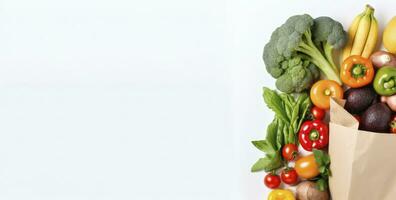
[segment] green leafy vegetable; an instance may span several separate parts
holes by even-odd
[[[276,91],[263,87],[263,98],[268,107],[275,112],[274,120],[267,126],[267,134],[265,140],[251,141],[256,148],[265,153],[265,157],[258,160],[253,166],[251,170],[254,172],[265,170],[266,171],[271,171],[279,168],[283,166],[283,161],[281,155],[281,150],[284,145],[290,143],[297,144],[297,134],[302,122],[306,117],[307,111],[311,104],[309,97],[306,93],[297,95],[296,98],[289,94],[284,93],[278,94]]]
[[[288,119],[287,115],[285,111],[285,108],[282,102],[283,102],[282,98],[274,91],[269,89],[270,88],[264,88],[264,90],[263,94],[264,100],[268,107],[269,108],[274,111],[277,117],[284,121],[288,121]]]
[[[328,187],[328,180],[331,175],[330,165],[331,163],[329,155],[325,153],[325,152],[321,150],[313,149],[313,153],[316,161],[319,167],[320,176],[318,178],[316,182],[318,190],[323,191],[327,189]]]
[[[261,158],[255,163],[251,169],[252,172],[256,172],[264,170],[268,172],[279,168],[282,166],[282,159],[279,153],[277,153],[273,156],[267,156],[263,158]]]
[[[278,124],[277,119],[274,119],[273,121],[267,128],[266,140],[272,145],[276,144],[277,138],[277,132]],[[272,147],[274,147],[275,150],[277,147],[276,145]]]
[[[347,34],[340,23],[328,17],[321,17],[314,19],[307,14],[292,16],[282,25],[273,31],[270,40],[264,47],[263,58],[267,72],[271,74],[276,79],[276,86],[281,92],[290,93],[301,92],[307,90],[319,77],[319,73],[318,67],[322,71],[327,78],[341,83],[338,70],[332,57],[333,49],[341,49],[345,45],[347,38]]]

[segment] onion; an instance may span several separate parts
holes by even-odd
[[[392,111],[396,111],[396,95],[392,95],[394,96],[381,96],[381,102],[386,102],[386,103]]]
[[[370,59],[375,67],[380,68],[384,66],[392,66],[396,67],[396,57],[394,54],[384,51],[378,51],[374,53],[370,56]]]
[[[297,194],[297,199],[300,200],[329,200],[329,192],[327,191],[320,191],[316,188],[316,184],[314,182],[308,181],[304,181],[298,185],[296,190]]]

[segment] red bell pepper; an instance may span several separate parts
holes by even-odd
[[[326,124],[319,120],[314,120],[312,121],[305,121],[302,125],[299,132],[299,141],[301,145],[304,149],[308,151],[312,151],[314,149],[320,149],[325,148],[328,144],[329,140],[328,127]]]

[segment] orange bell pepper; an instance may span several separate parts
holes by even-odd
[[[372,62],[370,60],[357,55],[355,55],[348,57],[343,63],[340,72],[340,77],[343,83],[353,88],[357,88],[362,87],[371,83],[374,77],[374,70]]]

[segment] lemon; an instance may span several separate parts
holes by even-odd
[[[390,52],[392,53],[396,53],[396,16],[390,20],[385,29],[383,35],[383,44],[386,49]]]

